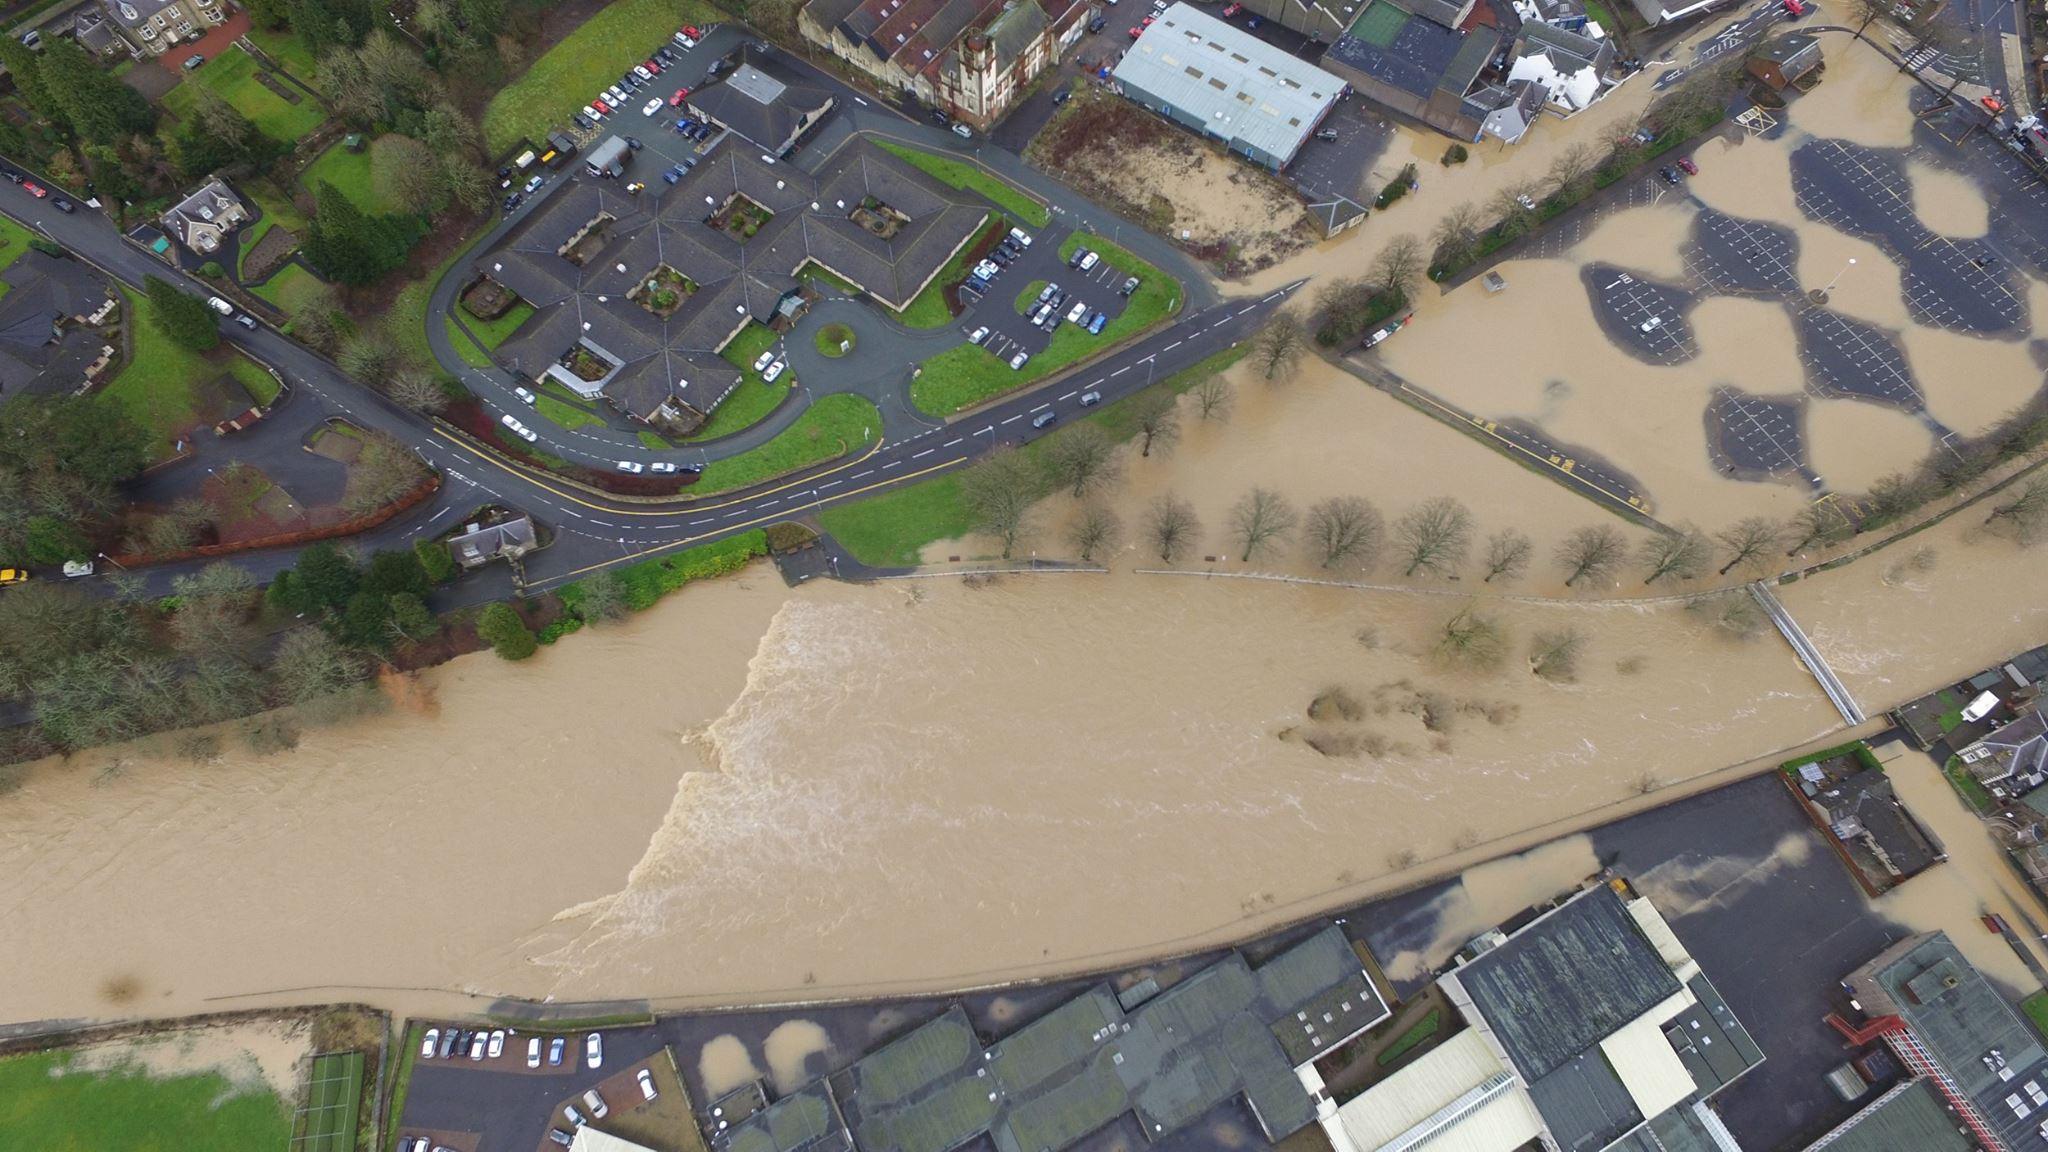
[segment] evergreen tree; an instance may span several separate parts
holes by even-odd
[[[406,222],[364,212],[330,183],[322,181],[316,191],[316,212],[309,226],[304,248],[306,256],[329,278],[347,284],[368,284],[402,265],[413,241],[415,229]]]
[[[302,550],[293,570],[295,591],[303,603],[312,608],[340,608],[355,594],[359,584],[359,575],[355,566],[332,542],[322,541],[313,544]]]
[[[124,84],[100,67],[72,40],[54,38],[48,41],[38,65],[38,76],[48,96],[77,134],[93,142],[112,143],[154,128],[155,110],[140,93]]]
[[[41,80],[41,58],[14,36],[0,36],[0,64],[5,66],[17,89],[29,106],[46,118],[68,128],[68,120]]]
[[[181,346],[198,351],[210,350],[219,343],[219,335],[215,315],[200,297],[183,291],[163,279],[153,276],[145,276],[145,291],[151,307],[153,323],[163,334]]]
[[[493,603],[485,608],[478,617],[476,628],[478,636],[491,644],[496,652],[506,660],[522,660],[534,654],[538,646],[532,633],[514,610],[504,603]]]

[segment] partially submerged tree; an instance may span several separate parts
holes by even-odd
[[[1306,523],[1306,540],[1309,551],[1325,569],[1340,566],[1362,568],[1370,565],[1381,544],[1384,528],[1381,515],[1370,502],[1360,497],[1332,497],[1310,506]]]
[[[1166,456],[1177,442],[1181,431],[1175,397],[1166,391],[1154,389],[1141,393],[1133,399],[1133,416],[1137,427],[1142,457],[1149,457],[1156,446]]]
[[[1199,523],[1192,505],[1177,495],[1167,493],[1158,497],[1147,511],[1145,530],[1151,546],[1162,562],[1172,563],[1192,545],[1199,532]]]
[[[1297,518],[1294,508],[1283,494],[1261,487],[1254,487],[1233,506],[1230,515],[1230,531],[1241,549],[1240,562],[1246,562],[1285,538],[1294,528]]]
[[[1484,571],[1483,582],[1492,582],[1498,578],[1504,582],[1512,582],[1525,572],[1533,553],[1533,545],[1529,538],[1514,528],[1499,530],[1488,538],[1482,564]]]
[[[1265,380],[1272,382],[1289,377],[1307,345],[1307,332],[1299,315],[1292,309],[1282,308],[1270,317],[1253,338],[1252,355]]]
[[[1030,460],[1013,448],[1005,447],[993,452],[980,464],[966,471],[961,478],[962,495],[978,530],[997,539],[1001,543],[1003,559],[1010,559],[1017,544],[1030,532],[1029,512],[1040,491],[1039,475]]]
[[[1091,502],[1082,508],[1068,529],[1068,539],[1082,561],[1093,564],[1102,555],[1115,550],[1122,541],[1122,523],[1114,511],[1103,504]]]
[[[1423,244],[1414,236],[1406,233],[1390,238],[1369,261],[1366,278],[1382,294],[1408,296],[1421,278],[1424,264]]]
[[[1470,669],[1490,668],[1498,664],[1507,647],[1507,633],[1498,620],[1477,611],[1476,607],[1468,604],[1449,617],[1440,628],[1434,650],[1438,658],[1449,664]]]
[[[1687,580],[1697,577],[1708,565],[1712,545],[1697,528],[1688,524],[1679,526],[1668,532],[1659,532],[1644,540],[1637,550],[1638,563],[1645,571],[1644,584],[1648,585],[1664,579]]]
[[[1437,260],[1448,265],[1463,265],[1476,255],[1482,224],[1482,215],[1475,203],[1463,202],[1448,210],[1433,228],[1432,235]]]
[[[1404,576],[1412,577],[1420,573],[1444,577],[1453,576],[1468,556],[1471,533],[1471,515],[1463,504],[1453,497],[1433,497],[1407,512],[1397,521],[1394,533]]]
[[[1826,547],[1846,539],[1855,533],[1854,525],[1833,499],[1823,499],[1807,505],[1792,517],[1786,535],[1788,544],[1787,555],[1795,555],[1811,547]]]
[[[1198,417],[1205,421],[1213,420],[1220,423],[1228,420],[1231,412],[1234,396],[1230,383],[1220,375],[1213,374],[1203,378],[1190,392]]]
[[[2033,543],[2048,526],[2048,478],[2035,477],[2009,493],[2002,502],[1994,504],[1984,525],[2009,533],[2022,543]]]
[[[1746,518],[1716,534],[1716,538],[1729,558],[1719,571],[1722,576],[1734,569],[1756,565],[1777,548],[1782,536],[1782,530],[1777,522],[1771,518],[1758,516]]]
[[[1598,580],[1610,577],[1625,556],[1627,548],[1625,539],[1619,531],[1607,524],[1576,529],[1560,543],[1556,551],[1556,562],[1566,575],[1565,585],[1570,588],[1582,580]]]
[[[1531,672],[1541,678],[1555,682],[1570,682],[1576,678],[1577,662],[1586,642],[1585,636],[1577,630],[1568,626],[1562,628],[1540,631],[1532,638],[1528,658]]]

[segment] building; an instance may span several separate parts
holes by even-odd
[[[568,1152],[655,1152],[645,1146],[583,1125],[577,1125]]]
[[[1464,1017],[1466,1027],[1333,1111],[1321,1123],[1337,1152],[1378,1152],[1427,1146],[1431,1152],[1511,1152],[1531,1146],[1586,1152],[1733,1147],[1706,1101],[1763,1061],[1763,1054],[1652,904],[1618,879],[1583,888],[1510,934],[1495,931],[1476,939],[1437,986]]]
[[[2035,706],[1956,752],[1957,757],[1968,772],[2001,799],[2026,793],[2048,781],[2048,714]]]
[[[0,276],[5,295],[0,295],[0,401],[31,391],[74,391],[111,359],[112,350],[92,328],[107,320],[115,307],[107,287],[90,268],[77,261],[59,258],[31,249],[20,253]]]
[[[1867,1021],[1858,1029],[1829,1018],[1856,1043],[1881,1037],[1905,1065],[1933,1087],[1969,1134],[1988,1152],[2041,1152],[2048,1149],[2048,1054],[2039,1035],[1940,932],[1917,935],[1894,944],[1846,979]]]
[[[1530,120],[1533,85],[1524,80],[1511,89],[1506,75],[1487,75],[1496,60],[1508,52],[1523,21],[1508,0],[1369,0],[1325,55],[1321,65],[1351,85],[1362,96],[1464,141],[1477,141],[1485,130],[1502,139],[1518,139]]]
[[[1817,76],[1824,66],[1820,44],[1816,38],[1805,33],[1787,33],[1767,40],[1745,63],[1746,71],[1777,92],[1795,86],[1803,86],[1808,77]]]
[[[841,145],[812,175],[729,141],[718,145],[673,185],[653,183],[635,195],[612,181],[579,177],[556,190],[471,265],[472,271],[525,300],[537,310],[498,350],[496,358],[531,378],[555,381],[588,398],[602,398],[634,418],[687,433],[700,425],[742,377],[719,353],[748,325],[783,323],[804,306],[802,273],[809,264],[827,270],[893,311],[904,309],[981,230],[993,209],[976,195],[943,184],[858,134]]]
[[[1806,1147],[1804,1152],[1949,1152],[1976,1152],[1976,1147],[1929,1080],[1916,1077],[1897,1084],[1859,1112]]]
[[[1515,56],[1508,74],[1509,83],[1527,81],[1543,91],[1547,109],[1561,116],[1570,116],[1589,107],[1617,83],[1609,74],[1616,55],[1611,39],[1543,22],[1524,21],[1515,43]],[[1580,20],[1581,26],[1596,32],[1599,26]]]
[[[158,56],[179,44],[196,40],[226,18],[226,0],[100,0],[118,33],[136,55]]]
[[[1862,761],[1854,757],[1835,757],[1798,766],[1796,780],[1787,778],[1803,799],[1809,817],[1829,836],[1868,895],[1876,896],[1947,858],[1942,846],[1898,800],[1888,774],[1876,767],[1861,767]]]
[[[805,84],[767,62],[742,62],[725,80],[694,91],[686,102],[693,117],[726,128],[773,155],[786,155],[806,132],[823,120],[836,103],[828,92]]]
[[[103,58],[129,55],[131,51],[128,41],[120,35],[104,8],[89,6],[77,9],[73,21],[73,38],[90,55]]]
[[[959,120],[985,131],[1009,111],[1019,94],[1080,38],[1093,6],[1089,0],[810,0],[799,13],[799,34],[859,68],[886,91],[903,91]]]
[[[202,257],[210,258],[218,253],[227,237],[252,217],[249,210],[224,181],[216,176],[207,179],[196,189],[166,211],[160,219],[166,235]]]
[[[1114,69],[1114,82],[1125,96],[1189,128],[1221,141],[1228,149],[1275,171],[1285,168],[1344,91],[1343,80],[1186,3],[1174,3],[1145,30]]]
[[[1648,25],[1655,26],[1693,17],[1732,2],[1732,0],[1631,0],[1640,18]]]
[[[508,513],[483,518],[467,524],[446,542],[451,555],[463,568],[477,568],[498,558],[515,563],[537,547],[535,527],[530,516]]]
[[[714,1135],[717,1152],[944,1152],[985,1140],[998,1152],[1060,1152],[1130,1115],[1151,1142],[1163,1141],[1235,1100],[1247,1108],[1267,1139],[1277,1141],[1316,1121],[1314,1061],[1388,1017],[1388,1010],[1340,928],[1323,929],[1256,968],[1236,952],[1162,990],[1150,979],[1120,992],[1104,983],[986,1047],[959,1006],[823,1079]]]

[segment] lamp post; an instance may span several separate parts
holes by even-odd
[[[1855,257],[1850,257],[1845,265],[1828,284],[1823,290],[1823,294],[1830,294],[1844,274],[1858,262]]]

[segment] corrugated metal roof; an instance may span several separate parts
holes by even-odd
[[[1340,79],[1185,3],[1176,3],[1138,38],[1115,69],[1116,80],[1201,122],[1208,132],[1285,163],[1344,88]]]
[[[1918,1078],[1901,1084],[1808,1147],[1825,1147],[1830,1152],[1972,1152],[1976,1144],[1964,1134],[1957,1121],[1928,1081]]]
[[[1479,1030],[1466,1028],[1343,1105],[1338,1112],[1341,1125],[1358,1152],[1376,1152],[1383,1148],[1455,1147],[1460,1152],[1511,1152],[1537,1136],[1542,1124],[1527,1094],[1515,1083]],[[1455,1134],[1454,1141],[1440,1145],[1423,1144],[1431,1132],[1440,1140]]]

